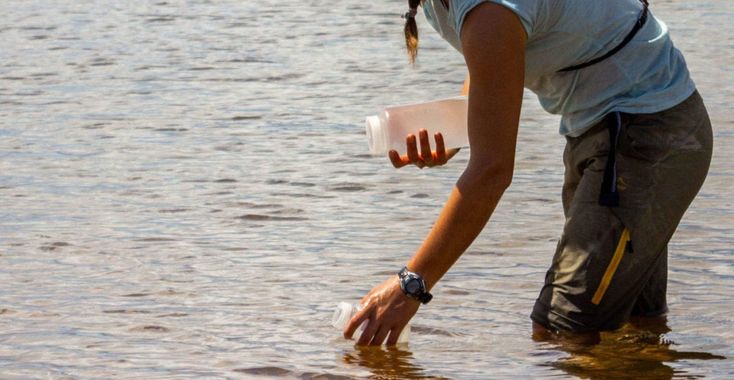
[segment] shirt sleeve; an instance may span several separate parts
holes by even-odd
[[[528,36],[532,36],[533,28],[534,27],[539,0],[451,0],[450,17],[454,24],[453,26],[459,36],[460,36],[464,21],[469,12],[482,3],[487,2],[494,3],[505,7],[509,9],[518,16]]]

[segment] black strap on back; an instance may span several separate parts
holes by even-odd
[[[622,117],[621,113],[616,111],[607,114],[603,122],[606,123],[609,135],[609,149],[598,201],[599,205],[609,207],[615,207],[619,206],[619,194],[617,186],[617,174],[616,151],[622,127]]]
[[[581,64],[570,66],[559,70],[559,72],[566,72],[578,70],[595,64],[608,58],[615,54],[631,41],[632,39],[644,25],[648,16],[648,4],[647,0],[640,0],[643,4],[643,9],[639,17],[632,30],[627,35],[621,43],[609,51],[605,54],[601,56]]]

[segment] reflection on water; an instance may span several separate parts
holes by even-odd
[[[559,370],[566,374],[583,379],[652,379],[697,378],[702,376],[688,373],[684,367],[676,366],[676,362],[690,360],[723,360],[727,357],[703,351],[676,350],[677,344],[668,338],[665,334],[671,331],[665,318],[640,318],[626,324],[616,331],[602,333],[597,343],[584,342],[574,337],[556,337],[539,341],[540,349],[555,352],[563,352],[567,355],[538,365]],[[408,345],[399,345],[392,347],[355,346],[343,354],[341,361],[348,365],[361,367],[370,371],[370,379],[436,379],[445,377],[434,375],[419,364]],[[485,378],[494,378],[490,372]],[[429,330],[424,328],[417,332]]]
[[[691,351],[681,351],[674,349],[676,343],[666,338],[665,333],[671,331],[663,319],[626,324],[617,331],[603,333],[599,344],[585,344],[568,341],[555,341],[548,349],[567,351],[569,355],[547,364],[549,366],[563,371],[568,374],[581,378],[601,379],[608,378],[621,378],[637,379],[641,378],[664,379],[686,376],[686,369],[676,369],[669,364],[683,360],[700,360],[725,359],[725,357],[707,352]]]
[[[369,378],[380,379],[442,379],[443,377],[432,376],[426,373],[425,369],[414,363],[413,353],[409,350],[407,346],[400,345],[391,347],[355,346],[354,351],[345,353],[342,359],[345,364],[361,366],[370,370],[372,374]]]

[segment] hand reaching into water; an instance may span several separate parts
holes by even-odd
[[[389,151],[389,157],[392,163],[395,168],[400,168],[411,163],[422,169],[424,167],[430,167],[443,165],[457,153],[460,149],[452,149],[446,150],[442,134],[439,132],[435,134],[436,147],[436,151],[431,151],[430,144],[427,131],[424,129],[419,130],[420,148],[420,155],[418,151],[415,135],[411,134],[406,137],[407,155],[401,157],[397,151],[393,150]]]
[[[345,327],[344,334],[345,338],[350,339],[356,330],[364,321],[368,321],[367,325],[357,343],[359,345],[381,345],[387,337],[387,345],[395,345],[403,329],[417,311],[420,305],[419,301],[404,294],[400,287],[398,276],[393,276],[379,285],[374,287],[361,301],[363,308],[358,312],[354,316]]]

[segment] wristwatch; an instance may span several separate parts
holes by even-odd
[[[404,266],[398,273],[401,290],[408,296],[418,300],[423,304],[426,304],[434,297],[427,291],[425,282],[423,278],[418,274],[410,271]]]

